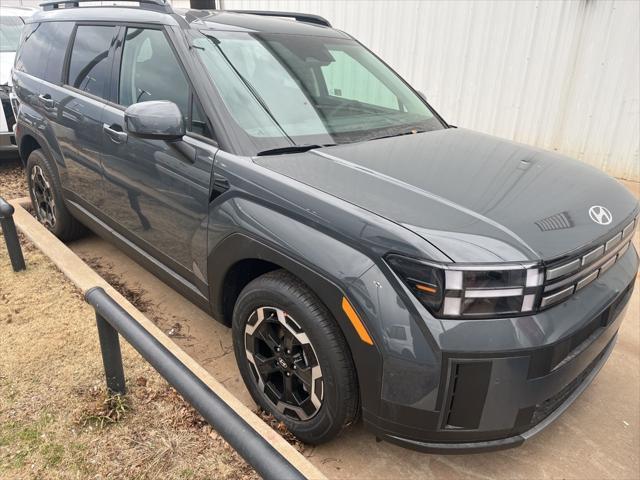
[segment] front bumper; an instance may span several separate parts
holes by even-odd
[[[434,336],[441,347],[439,365],[431,373],[419,370],[406,359],[403,370],[401,362],[386,357],[382,386],[381,405],[377,412],[363,408],[363,419],[379,438],[419,451],[446,453],[470,453],[515,447],[532,437],[559,417],[588,386],[606,361],[614,346],[627,303],[632,293],[639,260],[634,249],[629,249],[622,262],[608,271],[604,278],[566,303],[550,309],[541,315],[504,320],[502,335],[497,332],[498,321],[467,323],[447,327]],[[421,384],[425,386],[423,395],[412,395]],[[421,377],[437,377],[429,386]],[[483,330],[487,333],[483,338],[480,334]]]

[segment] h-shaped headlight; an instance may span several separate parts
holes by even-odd
[[[386,261],[399,276],[422,304],[435,316],[449,318],[489,318],[499,316],[524,315],[534,312],[542,289],[543,271],[537,266],[524,266],[520,264],[485,265],[439,265],[392,254],[385,257]]]

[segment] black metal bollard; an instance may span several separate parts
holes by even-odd
[[[96,318],[98,333],[102,356],[106,379],[107,386],[110,391],[116,394],[124,395],[126,393],[125,380],[118,332],[96,311]]]
[[[22,250],[18,238],[17,233],[13,219],[14,207],[8,203],[0,196],[0,224],[4,235],[5,241],[13,270],[16,272],[23,270],[26,268]]]
[[[247,462],[254,467],[259,475],[266,480],[305,480],[304,475],[279,452],[205,383],[106,293],[102,288],[95,287],[85,292],[85,299],[95,309],[99,327],[100,340],[107,378],[117,378],[124,389],[124,377],[117,334],[119,334],[132,346],[164,377]],[[104,354],[116,348],[117,354]],[[104,329],[100,326],[101,322],[105,324]]]

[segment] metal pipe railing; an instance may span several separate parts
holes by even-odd
[[[0,197],[0,223],[3,233],[7,249],[13,270],[16,272],[26,269],[24,258],[18,237],[14,221],[13,216],[15,210],[13,206]]]
[[[306,478],[264,438],[255,431],[243,418],[226,403],[206,384],[127,312],[99,286],[86,291],[85,298],[95,309],[106,377],[108,387],[116,393],[125,393],[125,381],[118,338],[118,334],[122,335],[206,420],[262,477],[268,480],[296,480]]]

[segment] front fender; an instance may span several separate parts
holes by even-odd
[[[349,345],[357,372],[364,414],[380,415],[385,410],[399,404],[405,405],[420,402],[422,407],[435,402],[440,369],[440,355],[428,342],[423,323],[400,296],[379,265],[361,252],[330,236],[281,213],[242,197],[235,197],[219,205],[211,214],[209,226],[209,243],[216,246],[210,251],[208,268],[214,317],[221,319],[226,273],[239,261],[253,259],[268,261],[289,271],[308,285],[333,314]],[[374,347],[363,343],[341,307],[343,297],[347,297],[365,324],[374,342]],[[236,231],[217,242],[214,237],[223,231],[222,223],[236,225]]]

